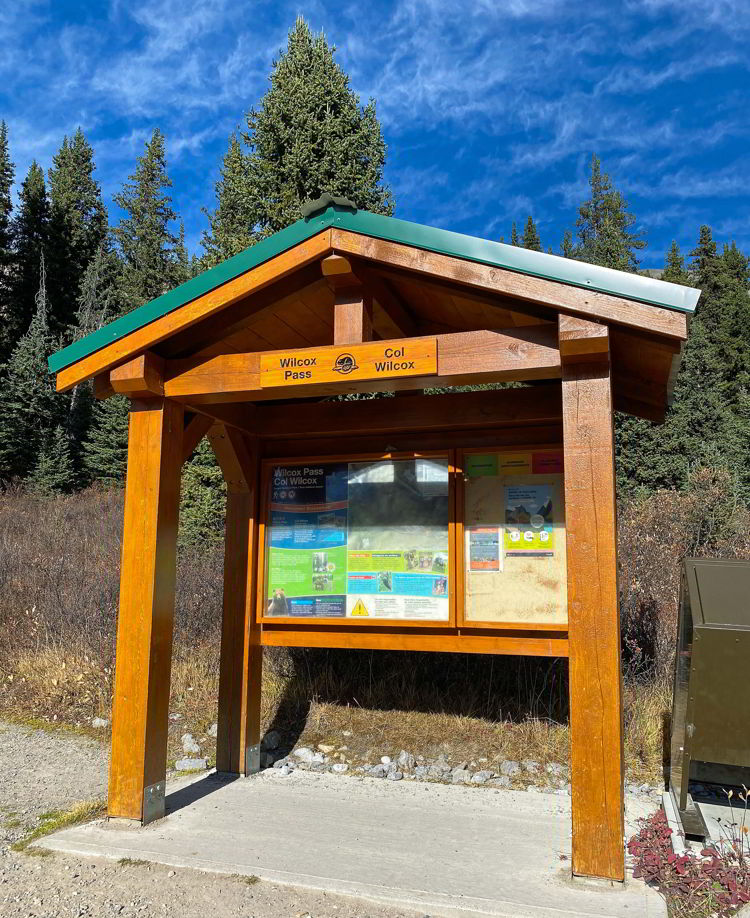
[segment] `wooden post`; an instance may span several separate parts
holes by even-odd
[[[227,484],[225,543],[224,590],[220,666],[216,771],[250,775],[260,770],[260,713],[262,670],[262,647],[260,643],[260,626],[256,623],[254,614],[255,578],[257,558],[258,452],[257,442],[233,428],[215,424],[208,435]]]
[[[128,453],[113,712],[108,812],[111,817],[125,817],[145,823],[164,815],[164,802],[176,567],[176,553],[184,408],[178,403],[158,398],[130,403]]]
[[[573,874],[624,880],[623,740],[620,635],[617,588],[614,450],[612,400],[607,326],[562,315],[559,322],[562,371],[563,435],[564,442],[569,618],[570,707],[572,772]]]

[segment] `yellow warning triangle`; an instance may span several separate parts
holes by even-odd
[[[368,610],[364,604],[361,598],[357,600],[357,601],[351,613],[352,616],[368,616],[369,614]]]

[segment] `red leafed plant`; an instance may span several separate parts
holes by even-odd
[[[747,812],[747,793],[739,795],[745,805],[742,821],[738,824],[733,818],[727,829],[727,838],[718,845],[703,848],[699,854],[687,853],[679,856],[674,853],[671,841],[672,830],[668,826],[665,813],[661,810],[644,821],[640,832],[629,841],[628,850],[633,860],[633,876],[657,888],[666,898],[672,915],[682,918],[721,918],[734,915],[741,907],[750,902],[750,852],[746,841],[747,831],[744,817]]]

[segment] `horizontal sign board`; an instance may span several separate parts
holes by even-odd
[[[433,337],[392,341],[372,342],[336,347],[323,347],[260,354],[260,387],[265,388],[387,378],[433,375],[437,374],[437,339]]]

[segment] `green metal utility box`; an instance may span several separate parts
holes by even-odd
[[[687,833],[703,834],[703,824],[689,793],[689,781],[695,781],[726,786],[744,783],[750,786],[750,562],[734,560],[684,559],[679,602],[678,642],[675,666],[669,785],[673,799]]]

